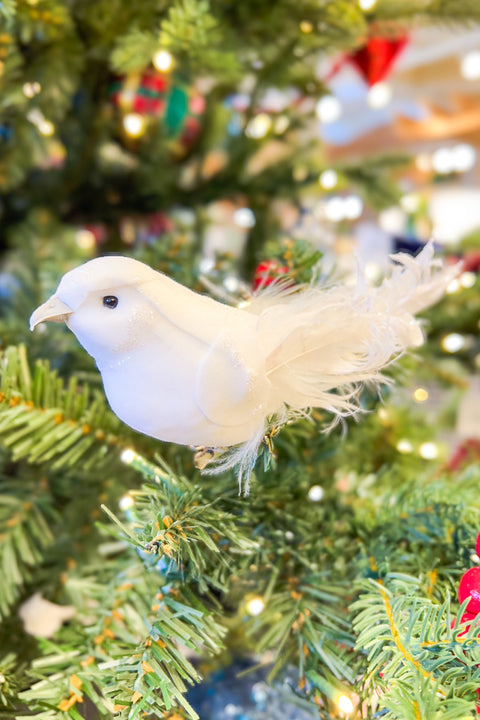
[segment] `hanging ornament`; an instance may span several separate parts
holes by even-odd
[[[467,613],[472,614],[473,616],[480,612],[480,567],[476,566],[466,571],[462,577],[459,584],[458,593],[459,602],[462,603],[469,598],[469,602],[467,606]]]
[[[189,83],[169,73],[158,72],[152,68],[140,74],[136,73],[117,79],[110,87],[109,96],[112,102],[123,114],[124,119],[130,117],[138,119],[139,132],[132,134],[126,129],[127,134],[133,137],[140,137],[156,119],[160,121],[166,136],[171,141],[172,151],[183,155],[194,143],[202,130],[202,120],[206,105],[205,98]]]
[[[395,61],[408,42],[408,35],[402,35],[395,38],[381,37],[372,37],[367,40],[366,44],[359,48],[354,52],[347,55],[345,59],[354,65],[368,85],[370,87],[384,80],[390,73]]]
[[[68,620],[75,616],[76,609],[72,606],[61,606],[44,599],[41,594],[38,592],[33,595],[20,606],[19,615],[23,622],[24,628],[27,633],[34,636],[47,638],[53,636],[58,629]]]
[[[462,614],[459,624],[465,624],[465,628],[458,635],[459,638],[465,636],[470,630],[472,624],[480,611],[480,567],[476,566],[468,570],[462,577],[459,584],[458,593],[459,602],[461,603],[470,598],[466,611]],[[480,553],[480,533],[476,537],[475,550],[478,557]],[[454,617],[451,623],[451,628],[453,629],[457,621]],[[477,714],[480,714],[480,704],[476,705]],[[477,688],[477,693],[478,699],[480,702],[480,688]],[[480,627],[478,627],[477,637],[480,637]]]

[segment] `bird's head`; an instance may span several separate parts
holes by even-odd
[[[30,319],[30,330],[44,321],[65,322],[75,335],[80,343],[97,361],[109,360],[112,354],[128,352],[144,339],[144,335],[154,323],[156,309],[149,298],[148,286],[159,281],[163,276],[142,263],[131,258],[113,256],[94,259],[64,275],[54,295],[34,311]]]

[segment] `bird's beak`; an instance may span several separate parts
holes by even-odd
[[[30,330],[33,331],[36,326],[40,323],[48,321],[59,322],[65,321],[73,312],[71,308],[63,302],[54,294],[52,297],[34,311],[30,318]]]

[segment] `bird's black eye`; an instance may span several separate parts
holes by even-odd
[[[108,295],[103,297],[103,305],[109,309],[113,309],[117,307],[118,303],[118,298],[112,295]]]

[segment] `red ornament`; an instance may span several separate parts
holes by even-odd
[[[461,578],[458,590],[458,594],[459,602],[462,603],[468,598],[470,598],[467,608],[469,614],[475,614],[480,613],[480,567],[477,566],[467,570]]]
[[[365,45],[354,52],[348,55],[346,59],[352,63],[360,73],[370,87],[384,79],[388,75],[392,68],[394,62],[409,40],[407,35],[403,35],[395,38],[377,37],[373,37],[368,40]]]
[[[479,533],[476,540],[475,549],[477,556],[480,557],[480,533]]]
[[[461,616],[459,624],[468,623],[464,630],[458,634],[458,638],[468,633],[471,624],[477,616],[468,612],[466,612]],[[456,619],[453,619],[451,623],[451,628],[453,629],[456,623]],[[480,634],[480,628],[479,630],[479,636]]]
[[[446,465],[446,469],[453,472],[458,470],[465,465],[480,459],[480,439],[472,438],[464,441],[458,446],[454,453],[448,461]],[[480,555],[477,548],[477,554]]]
[[[206,100],[193,85],[184,79],[168,73],[162,73],[150,68],[141,73],[134,73],[116,79],[109,88],[110,101],[124,113],[135,113],[145,117],[151,125],[157,118],[171,142],[173,150],[182,153],[193,145],[201,133],[206,106]]]
[[[465,253],[463,263],[463,271],[468,271],[478,273],[480,272],[480,251],[476,250],[472,250]]]
[[[278,262],[274,260],[260,262],[256,268],[254,273],[253,286],[254,291],[271,285],[281,277],[288,274],[290,270],[289,266],[282,265]]]
[[[120,79],[111,86],[110,95],[112,102],[126,112],[134,112],[143,115],[160,115],[164,113],[166,104],[166,98],[171,81],[167,75],[151,70],[147,70],[141,75],[133,74]]]

